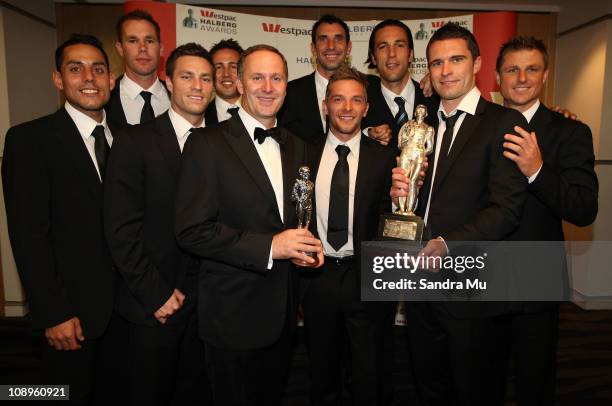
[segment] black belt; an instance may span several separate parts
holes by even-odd
[[[342,264],[351,263],[355,260],[355,256],[354,255],[350,255],[350,256],[341,257],[325,256],[325,263],[328,264]]]

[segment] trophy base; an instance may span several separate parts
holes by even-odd
[[[404,215],[389,213],[391,214],[382,214],[380,217],[377,236],[377,240],[382,241],[388,240],[395,241],[416,241],[421,242],[423,236],[424,222],[421,217],[413,215]]]

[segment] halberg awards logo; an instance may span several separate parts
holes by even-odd
[[[183,27],[193,29],[198,29],[203,31],[228,34],[233,35],[237,35],[237,27],[236,16],[216,12],[212,10],[200,9],[200,18],[198,19],[194,17],[194,10],[190,8],[187,11],[187,15],[183,20]]]

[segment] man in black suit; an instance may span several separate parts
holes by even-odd
[[[481,65],[478,46],[472,32],[450,22],[435,32],[428,45],[427,54],[432,83],[441,100],[438,110],[438,124],[434,157],[421,191],[417,213],[423,217],[431,237],[420,254],[438,259],[449,254],[446,241],[476,241],[501,240],[509,236],[518,226],[526,193],[527,181],[514,164],[503,155],[504,134],[511,133],[516,125],[526,128],[527,123],[520,113],[485,101],[475,85],[475,77]],[[490,328],[489,305],[485,303],[424,302],[407,304],[407,324],[418,392],[423,404],[492,404],[489,399],[483,399],[483,388],[490,384],[492,377],[486,375],[483,340]],[[401,168],[394,168],[392,196],[406,195],[407,183]]]
[[[166,405],[172,402],[185,404],[204,383],[196,381],[201,375],[197,373],[199,350],[195,312],[198,261],[178,247],[174,233],[174,198],[183,146],[194,129],[204,125],[204,112],[213,95],[212,61],[208,52],[198,44],[190,43],[178,47],[171,54],[166,65],[167,84],[171,95],[171,107],[167,112],[146,123],[127,128],[117,138],[109,161],[105,189],[105,224],[110,251],[121,277],[118,290],[116,307],[118,312],[127,322],[127,374],[129,381],[129,403]]]
[[[425,97],[418,82],[411,78],[410,66],[413,58],[413,41],[412,34],[408,26],[398,20],[388,19],[381,22],[375,26],[370,36],[369,43],[368,68],[378,70],[379,76],[368,75],[368,93],[369,107],[367,116],[362,123],[362,127],[373,127],[387,124],[391,130],[391,138],[389,145],[394,148],[398,146],[397,141],[398,133],[402,125],[413,118],[414,108],[420,104],[426,105],[428,112],[426,122],[431,125],[436,125],[436,110],[440,100],[437,96]]]
[[[56,70],[53,74],[53,83],[66,99],[65,105],[55,113],[11,128],[7,133],[2,168],[2,175],[10,240],[18,269],[29,303],[34,327],[43,329],[47,342],[42,351],[44,383],[70,384],[70,400],[75,404],[88,404],[93,398],[94,380],[103,374],[103,340],[112,311],[115,291],[115,274],[102,229],[102,207],[104,171],[112,137],[103,108],[108,99],[115,80],[109,70],[108,59],[99,40],[92,36],[74,35],[57,48],[55,55]]]
[[[285,97],[287,78],[287,64],[281,53],[271,46],[257,45],[246,50],[241,57],[238,70],[238,89],[242,97],[238,115],[191,137],[185,148],[177,190],[175,227],[179,246],[202,259],[199,283],[199,301],[198,306],[200,335],[206,343],[207,365],[215,403],[219,405],[280,405],[289,366],[292,334],[296,324],[297,308],[296,292],[298,279],[289,259],[304,261],[314,266],[315,261],[303,252],[316,252],[320,266],[323,261],[321,243],[306,229],[296,229],[295,208],[289,198],[300,167],[306,162],[305,146],[301,140],[276,125],[276,115]]]
[[[325,116],[322,110],[322,106],[328,81],[332,74],[343,65],[347,63],[352,47],[349,28],[345,21],[333,15],[323,15],[312,27],[312,35],[311,51],[316,60],[316,68],[313,73],[291,81],[287,87],[287,96],[280,115],[281,125],[306,141],[319,141],[325,138],[327,131],[327,125]],[[371,128],[368,135],[385,144],[389,141],[390,131],[387,125]]]
[[[528,195],[519,228],[510,235],[509,240],[530,241],[564,241],[562,219],[577,226],[587,226],[595,220],[598,208],[598,183],[594,168],[594,157],[591,130],[583,123],[565,118],[561,114],[553,112],[541,103],[539,98],[548,74],[548,54],[543,42],[532,37],[516,37],[502,46],[496,63],[497,77],[505,106],[519,111],[525,116],[533,132],[517,127],[518,135],[506,134],[506,147],[509,151],[503,154],[513,161],[528,180]],[[551,405],[555,404],[556,363],[559,303],[541,302],[507,303],[507,314],[497,318],[499,337],[504,337],[509,344],[516,376],[516,397],[518,405]],[[559,280],[567,280],[567,267],[559,270]],[[505,389],[505,379],[499,381],[502,396]],[[504,353],[499,340],[495,345],[498,353]]]
[[[237,112],[240,107],[240,95],[237,89],[237,69],[240,56],[243,50],[237,41],[231,39],[227,39],[214,44],[210,51],[213,63],[214,71],[214,77],[215,97],[206,110],[205,119],[209,126],[228,119]]]
[[[336,71],[331,77],[328,84],[323,109],[328,119],[329,127],[326,140],[312,146],[313,166],[315,170],[315,191],[316,229],[325,251],[325,265],[318,270],[303,274],[304,292],[302,303],[304,312],[307,344],[309,351],[312,405],[336,405],[341,403],[342,387],[341,380],[344,349],[350,348],[353,405],[374,405],[382,403],[382,342],[385,321],[389,328],[393,307],[385,303],[362,302],[360,296],[360,242],[374,239],[380,214],[391,209],[391,201],[388,194],[391,171],[395,165],[395,151],[361,134],[361,121],[368,111],[366,76],[353,69],[345,66]]]
[[[121,17],[116,25],[117,40],[114,46],[124,62],[125,73],[118,80],[117,85],[111,94],[110,101],[105,107],[111,127],[117,130],[132,125],[147,122],[167,111],[170,105],[170,100],[165,84],[158,79],[157,71],[163,49],[161,42],[159,25],[148,12],[141,10],[135,10]]]

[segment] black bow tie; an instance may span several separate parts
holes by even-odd
[[[265,130],[261,128],[257,127],[254,132],[254,138],[259,144],[263,144],[263,143],[267,137],[270,137],[277,141],[279,144],[283,144],[285,141],[285,137],[282,131],[277,127],[275,127]]]

